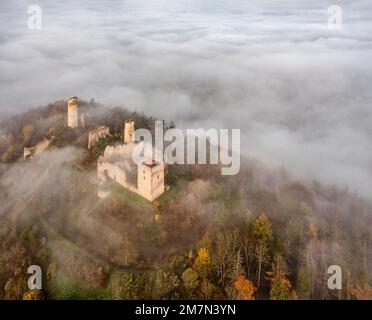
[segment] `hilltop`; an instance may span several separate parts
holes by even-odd
[[[339,293],[326,289],[326,266],[337,264],[341,266],[349,287],[341,292],[342,298],[361,298],[369,294],[372,254],[372,207],[370,203],[349,191],[323,185],[316,181],[298,181],[282,168],[268,168],[250,159],[242,159],[241,171],[235,176],[221,176],[218,166],[204,165],[184,165],[170,166],[166,179],[171,188],[155,201],[149,202],[116,184],[110,185],[113,191],[107,199],[97,199],[96,161],[107,145],[114,145],[122,140],[123,122],[129,118],[134,120],[137,127],[153,129],[154,118],[119,107],[107,107],[92,101],[78,103],[88,116],[84,128],[68,129],[67,123],[66,101],[58,101],[47,106],[32,110],[5,120],[0,125],[0,200],[3,205],[0,211],[0,298],[27,298],[35,294],[27,291],[24,268],[31,263],[42,267],[46,280],[43,293],[33,298],[203,298],[227,299],[270,298],[309,298],[330,299],[337,298]],[[100,125],[109,126],[112,137],[102,140],[89,151],[87,147],[87,132]],[[29,161],[23,161],[23,148],[33,146],[45,138],[53,141],[46,151]]]

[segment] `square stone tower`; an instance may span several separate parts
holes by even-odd
[[[78,126],[78,98],[76,97],[71,97],[68,101],[68,127],[73,128],[77,128]]]
[[[153,160],[148,160],[138,165],[138,178],[137,182],[138,184],[138,193],[150,201],[152,201],[162,194],[165,190],[164,177],[164,162],[157,162]]]
[[[133,120],[129,119],[125,121],[124,130],[124,142],[125,144],[129,144],[133,142],[134,141],[132,141],[135,129],[134,122]]]

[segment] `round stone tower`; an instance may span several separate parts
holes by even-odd
[[[68,127],[73,128],[77,128],[78,126],[78,98],[76,97],[71,97],[68,101]]]
[[[129,119],[125,121],[124,132],[124,143],[127,144],[134,142],[132,141],[135,129],[134,125],[134,121],[130,119]]]

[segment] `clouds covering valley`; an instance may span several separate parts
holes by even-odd
[[[87,99],[92,98],[108,105],[120,105],[168,120],[175,120],[179,127],[241,128],[243,153],[257,157],[273,165],[283,165],[296,174],[355,189],[367,196],[372,184],[371,111],[372,57],[371,14],[372,5],[370,1],[336,1],[343,8],[343,31],[328,30],[328,7],[334,3],[326,1],[251,1],[213,1],[209,0],[173,1],[158,0],[139,3],[133,0],[115,1],[73,1],[55,2],[43,0],[37,2],[43,10],[43,28],[39,32],[27,29],[27,7],[35,3],[22,0],[0,3],[0,15],[3,25],[0,31],[0,118],[74,95]]]

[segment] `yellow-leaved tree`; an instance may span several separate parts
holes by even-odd
[[[235,279],[234,285],[237,291],[237,298],[241,300],[253,300],[254,298],[254,293],[256,289],[253,284],[250,280],[245,278],[243,275],[239,275],[236,280]]]

